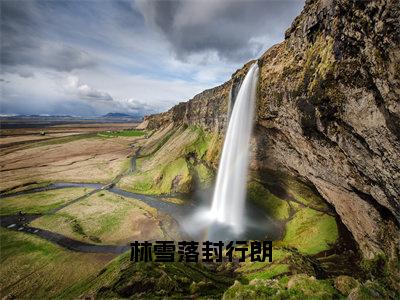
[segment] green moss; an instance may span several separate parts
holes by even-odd
[[[295,179],[290,177],[286,177],[284,181],[284,185],[287,192],[291,194],[297,201],[303,204],[312,208],[323,209],[327,209],[328,207],[325,201],[319,196],[317,191],[314,191],[305,184]]]
[[[132,192],[148,193],[151,195],[154,182],[153,173],[149,172],[145,172],[147,173],[143,173],[134,176],[132,181],[129,186],[123,185],[120,186]]]
[[[247,274],[244,275],[245,278],[249,280],[256,279],[269,279],[281,274],[289,272],[289,265],[285,264],[274,264],[266,268],[261,271]]]
[[[364,299],[368,300],[387,299],[399,299],[399,292],[391,291],[385,288],[385,285],[378,281],[367,280],[365,283],[357,285],[349,294],[349,299]]]
[[[193,179],[189,167],[189,163],[193,166],[192,171],[196,172],[201,184],[205,184],[210,182],[213,176],[212,172],[201,162],[208,150],[208,145],[210,141],[210,136],[200,127],[196,126],[182,127],[170,131],[161,138],[156,147],[152,150],[145,152],[150,154],[137,160],[137,171],[133,174],[124,178],[119,182],[118,186],[129,191],[147,194],[167,194],[173,192],[187,192],[191,191]]]
[[[270,216],[280,220],[288,219],[290,209],[289,205],[286,201],[279,198],[274,195],[265,188],[259,183],[254,181],[249,183],[248,188],[248,195],[251,201],[264,208]]]
[[[305,62],[303,68],[303,89],[310,91],[314,90],[318,82],[325,78],[326,76],[333,67],[334,58],[333,53],[333,39],[320,36],[316,40],[305,52]]]
[[[204,158],[203,157],[208,149],[208,145],[210,141],[210,136],[206,134],[202,128],[197,126],[191,126],[187,129],[194,133],[197,137],[194,142],[193,142],[185,147],[184,152],[185,154],[190,153],[195,153],[198,159]]]
[[[188,166],[184,158],[180,158],[168,164],[163,170],[162,173],[162,182],[160,186],[161,193],[167,193],[173,190],[178,190],[182,192],[188,192],[190,188],[191,177]]]
[[[120,187],[129,191],[147,194],[168,194],[172,192],[189,192],[191,188],[191,182],[192,178],[186,160],[181,157],[163,166],[158,166],[151,170],[144,172],[140,172],[122,180],[118,185]]]
[[[236,283],[228,289],[223,295],[223,299],[227,300],[228,299],[274,299],[274,296],[278,293],[279,289],[263,285],[243,285],[238,282],[234,282]]]
[[[298,274],[290,277],[287,284],[287,288],[292,291],[296,291],[302,294],[307,297],[311,297],[314,299],[330,299],[337,294],[333,286],[331,281],[327,280],[318,280],[313,277],[303,274]]]
[[[205,185],[211,182],[214,176],[213,172],[203,164],[198,164],[194,166],[194,169],[197,175],[198,180],[199,180],[201,185]]]
[[[222,146],[223,140],[222,136],[216,133],[212,133],[214,134],[210,134],[210,138],[207,151],[204,157],[204,159],[208,161],[213,164],[214,164],[218,163],[220,154],[222,150]]]
[[[369,274],[369,276],[374,277],[378,277],[383,279],[386,280],[389,278],[393,279],[394,278],[398,277],[397,274],[392,271],[390,271],[390,263],[387,256],[383,253],[377,253],[373,259],[363,259],[360,264],[365,273]],[[398,270],[399,264],[398,260],[395,266],[393,268]]]
[[[287,223],[285,235],[283,241],[284,245],[296,248],[301,252],[307,254],[315,254],[325,250],[329,249],[331,244],[335,243],[338,237],[338,230],[335,218],[326,214],[307,208],[303,208],[298,211],[291,220]]]
[[[317,280],[306,275],[301,274],[289,277],[285,276],[278,280],[262,279],[254,279],[248,285],[242,284],[238,281],[224,293],[223,299],[326,299],[339,298],[339,295],[336,293],[329,280]]]
[[[235,272],[244,273],[249,273],[257,271],[263,269],[271,268],[273,263],[275,264],[282,261],[286,258],[290,256],[291,254],[290,252],[282,249],[276,249],[274,246],[272,253],[272,262],[267,261],[263,262],[250,262],[252,261],[241,262],[239,268],[235,270]]]
[[[129,262],[129,253],[124,253],[110,263],[98,274],[94,275],[87,280],[80,282],[64,291],[58,298],[75,298],[92,295],[96,298],[124,298],[139,297],[143,298],[166,297],[166,296],[179,298],[193,293],[199,296],[220,297],[225,289],[232,283],[232,279],[223,277],[213,273],[204,268],[200,265],[195,265],[177,262],[164,263],[146,262]]]

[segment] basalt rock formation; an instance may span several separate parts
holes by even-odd
[[[352,234],[365,258],[374,258],[377,254],[394,250],[390,247],[399,243],[400,191],[400,2],[396,0],[356,1],[345,0],[309,0],[301,13],[286,32],[284,41],[272,47],[259,58],[260,73],[256,120],[253,142],[251,168],[261,173],[279,171],[293,175],[314,186],[327,202],[333,206],[343,222]],[[164,113],[146,117],[141,127],[158,128],[170,123],[200,125],[208,130],[223,133],[229,113],[230,103],[234,98],[237,88],[252,62],[248,62],[242,69],[235,72],[230,80],[218,87],[202,92],[189,101],[181,103]]]

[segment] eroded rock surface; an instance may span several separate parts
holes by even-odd
[[[326,201],[332,204],[344,223],[354,236],[365,258],[372,258],[377,254],[385,251],[382,246],[386,239],[399,243],[400,196],[400,2],[396,0],[359,1],[339,0],[310,0],[285,34],[285,41],[270,48],[259,58],[260,72],[256,124],[254,132],[251,168],[262,173],[266,170],[275,170],[290,173],[315,186]],[[248,63],[233,74],[231,79],[221,86],[205,91],[186,103],[181,103],[165,113],[146,117],[144,124],[149,128],[158,128],[169,123],[199,125],[209,130],[223,133],[229,110],[231,89],[237,87],[253,61]],[[388,235],[384,234],[388,223],[396,224],[397,230]]]

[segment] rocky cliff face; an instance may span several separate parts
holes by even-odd
[[[314,186],[327,201],[332,204],[343,222],[351,232],[365,258],[372,258],[379,253],[388,251],[385,243],[389,238],[395,246],[399,241],[400,198],[400,4],[398,0],[355,1],[345,0],[310,0],[285,34],[285,41],[272,47],[259,59],[260,75],[257,109],[257,117],[254,135],[251,168],[261,173],[267,173],[271,170],[283,171],[298,177]],[[146,117],[142,127],[156,128],[172,122],[200,125],[209,130],[223,132],[228,115],[231,97],[252,61],[233,74],[230,80],[221,86],[205,91],[186,103],[181,103],[165,113]]]

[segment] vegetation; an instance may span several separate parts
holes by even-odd
[[[141,130],[123,130],[119,131],[107,131],[96,134],[101,137],[113,138],[114,137],[137,137],[146,135],[146,132]]]
[[[289,265],[285,264],[274,264],[269,267],[264,269],[260,271],[245,275],[245,278],[249,280],[256,279],[269,279],[277,276],[278,275],[289,272]]]
[[[63,144],[75,141],[83,140],[96,137],[96,134],[91,133],[87,133],[85,134],[81,134],[71,135],[63,137],[60,137],[43,140],[39,140],[20,147],[19,150],[23,149],[39,147],[55,145]]]
[[[245,285],[237,281],[224,294],[223,299],[330,299],[339,297],[339,293],[333,288],[329,281],[317,280],[304,274],[300,274],[289,277],[284,276],[279,279],[253,279],[250,283]]]
[[[268,214],[275,219],[284,220],[289,218],[289,214],[290,208],[288,202],[277,197],[266,189],[264,186],[257,182],[254,181],[249,183],[248,188],[248,193],[250,200],[261,207],[265,209]]]
[[[375,281],[376,270],[380,268],[383,258],[364,264],[371,281],[366,281],[347,271],[345,276],[329,272],[332,264],[340,253],[322,257],[321,251],[329,250],[338,240],[339,234],[335,218],[329,214],[329,207],[317,193],[305,184],[289,177],[281,176],[270,176],[274,178],[255,179],[248,183],[248,198],[285,227],[283,240],[274,242],[272,262],[228,262],[216,264],[166,263],[133,263],[129,261],[129,253],[122,254],[108,264],[112,255],[85,254],[68,251],[36,237],[19,232],[1,229],[2,266],[0,284],[2,296],[36,298],[50,297],[63,299],[91,297],[102,298],[177,298],[188,297],[201,298],[241,298],[302,299],[306,298],[323,299],[339,298],[349,296],[363,298],[392,295],[384,289],[385,284]],[[80,196],[89,190],[71,188],[66,190],[49,191],[1,199],[0,210],[1,215],[16,213],[20,210],[29,213],[40,213],[49,214],[32,221],[33,226],[59,233],[77,240],[98,244],[125,244],[133,240],[145,240],[170,239],[177,232],[176,223],[142,202],[118,196],[107,191],[101,191],[50,215],[50,210]],[[121,179],[119,186],[125,189],[145,194],[165,194],[190,191],[195,179],[202,185],[211,183],[214,177],[213,166],[218,159],[221,139],[217,134],[211,134],[196,126],[183,126],[167,130],[157,136],[158,132],[145,139],[137,139],[142,155],[137,161],[137,171]],[[126,131],[117,131],[96,139],[102,143],[123,144],[127,139],[110,139],[119,136],[136,136]],[[120,158],[119,172],[128,170],[130,164],[125,152]],[[159,200],[185,205],[183,200],[167,195]],[[107,164],[97,161],[96,167],[104,173],[112,174]],[[327,272],[321,278],[319,272]],[[389,275],[386,269],[381,274]],[[275,189],[276,185],[283,190]]]
[[[196,164],[194,167],[195,172],[196,172],[199,183],[202,186],[206,186],[209,184],[210,184],[214,177],[214,173],[206,166],[203,164]]]
[[[1,251],[0,286],[2,297],[32,299],[39,299],[50,298],[55,296],[71,285],[87,278],[91,275],[96,273],[101,269],[105,262],[109,261],[112,257],[106,254],[78,253],[63,249],[51,243],[31,235],[19,232],[11,231],[0,228],[0,253]]]
[[[210,183],[213,174],[203,161],[209,151],[208,146],[211,140],[210,136],[199,127],[195,126],[183,127],[169,131],[159,138],[158,142],[148,149],[146,148],[141,151],[141,156],[137,161],[137,171],[133,174],[122,179],[119,184],[119,187],[133,192],[137,192],[147,194],[168,194],[174,192],[190,192],[192,189],[192,183],[194,178],[198,178],[200,184],[204,185]]]
[[[55,208],[79,197],[89,192],[91,190],[87,188],[68,188],[67,191],[64,189],[44,191],[45,192],[30,193],[28,194],[5,198],[0,201],[0,215],[8,215],[15,214],[22,210],[23,213],[34,214],[44,214]]]
[[[294,199],[302,204],[311,208],[325,210],[329,209],[327,204],[316,191],[314,191],[309,187],[303,183],[290,177],[286,176],[283,185],[286,189],[289,194],[294,197]]]
[[[189,295],[214,298],[220,297],[226,288],[232,283],[232,279],[209,270],[204,265],[177,262],[169,263],[143,262],[130,262],[128,253],[120,256],[110,263],[97,274],[92,276],[86,280],[78,283],[65,291],[60,296],[60,298],[73,298],[93,296],[99,298],[128,298],[133,297],[144,298],[151,298],[172,297],[176,298],[185,297]]]
[[[163,238],[164,236],[162,228],[158,225],[157,214],[155,210],[144,204],[138,204],[138,201],[118,196],[106,191],[101,191],[81,201],[64,208],[52,215],[45,215],[33,221],[32,225],[36,227],[53,231],[64,235],[74,239],[92,243],[115,244],[123,244],[131,241],[135,238],[141,237],[146,239]]]
[[[296,248],[301,252],[307,254],[315,254],[325,250],[329,249],[331,244],[335,243],[338,237],[338,231],[335,219],[333,216],[307,208],[301,208],[286,225],[286,231],[283,240],[284,245]]]
[[[1,190],[0,193],[3,195],[11,194],[28,190],[38,188],[42,188],[47,186],[51,184],[51,182],[50,181],[44,182],[46,181],[42,182],[30,181],[32,182],[27,182],[18,186],[12,186],[12,187]]]

